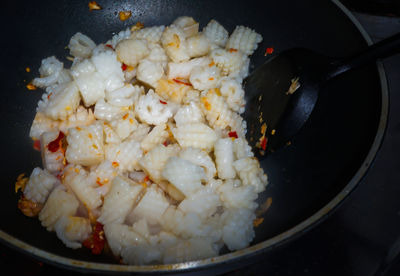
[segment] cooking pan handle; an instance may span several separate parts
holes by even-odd
[[[375,61],[380,58],[385,58],[391,56],[395,54],[400,53],[400,32],[394,35],[368,47],[363,51],[353,56],[344,59],[340,61],[333,64],[332,63],[333,67],[326,76],[326,81],[338,75],[348,71],[365,65]]]

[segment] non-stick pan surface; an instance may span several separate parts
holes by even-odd
[[[86,249],[74,250],[66,248],[53,233],[46,232],[37,219],[25,217],[17,208],[17,197],[14,192],[14,181],[21,172],[29,175],[33,167],[41,165],[40,154],[32,149],[32,142],[28,136],[31,122],[35,114],[36,103],[41,98],[41,91],[28,91],[25,86],[37,73],[42,58],[54,55],[63,60],[67,68],[71,63],[64,58],[68,55],[66,47],[71,36],[79,31],[91,37],[96,43],[105,42],[115,33],[140,21],[146,26],[171,23],[179,15],[193,16],[203,26],[214,17],[231,32],[236,25],[248,26],[261,33],[264,39],[251,61],[251,69],[261,64],[268,58],[263,55],[267,47],[273,47],[276,53],[291,47],[305,47],[333,57],[347,56],[367,46],[367,41],[358,28],[336,1],[303,0],[299,1],[282,0],[276,1],[177,1],[127,1],[98,1],[103,10],[89,12],[88,1],[8,1],[2,9],[1,80],[2,93],[0,113],[2,122],[0,140],[2,146],[1,163],[2,184],[0,189],[0,236],[3,241],[23,251],[31,253],[47,261],[80,269],[90,269],[108,271],[140,271],[202,269],[234,262],[247,260],[299,234],[322,219],[346,197],[367,170],[380,144],[386,124],[387,108],[387,91],[382,87],[385,83],[383,71],[373,65],[347,74],[330,83],[321,94],[315,111],[303,130],[291,141],[291,145],[267,157],[262,164],[269,177],[269,186],[259,199],[260,203],[271,197],[273,203],[264,217],[264,221],[256,230],[256,237],[250,248],[217,258],[173,266],[138,267],[117,265],[112,259],[102,256],[92,256]],[[117,16],[120,10],[131,10],[134,16],[122,23]],[[31,74],[24,71],[28,65],[32,69]]]

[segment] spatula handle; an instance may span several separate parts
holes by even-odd
[[[395,54],[400,53],[400,33],[398,33],[377,43],[370,46],[363,51],[353,56],[349,57],[334,64],[334,68],[327,73],[326,80],[328,80],[350,70],[366,65],[375,61],[380,58],[385,58],[391,56]]]

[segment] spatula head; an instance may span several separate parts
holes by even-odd
[[[267,153],[272,152],[289,143],[291,138],[300,130],[311,114],[317,101],[318,93],[324,74],[329,66],[329,59],[320,55],[305,49],[298,48],[285,51],[276,56],[271,58],[261,66],[256,69],[245,81],[244,85],[246,94],[246,110],[244,114],[244,118],[247,123],[248,133],[247,131],[248,139],[255,152],[261,153],[259,157],[263,156]]]

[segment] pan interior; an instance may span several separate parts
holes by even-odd
[[[38,220],[23,216],[17,208],[17,198],[13,190],[16,177],[21,173],[29,175],[33,168],[41,165],[40,154],[32,149],[32,143],[28,135],[31,122],[35,114],[36,104],[42,92],[25,90],[25,85],[38,74],[41,59],[53,55],[63,60],[67,68],[71,64],[65,57],[69,54],[65,48],[71,36],[79,31],[91,37],[96,43],[105,42],[115,33],[140,21],[146,26],[168,24],[181,15],[193,16],[203,26],[213,17],[231,32],[237,24],[252,27],[265,38],[251,59],[251,68],[255,68],[267,59],[264,55],[266,47],[273,47],[276,53],[292,47],[304,47],[332,57],[339,57],[349,55],[366,46],[366,42],[353,24],[331,1],[294,1],[286,0],[262,2],[230,1],[125,1],[101,1],[102,10],[90,12],[86,1],[17,1],[6,3],[9,7],[3,17],[5,29],[6,45],[1,51],[3,87],[3,98],[1,102],[2,133],[0,142],[4,146],[1,158],[3,182],[1,189],[0,229],[16,238],[45,251],[65,257],[93,262],[114,263],[112,259],[102,256],[92,256],[85,250],[72,250],[67,248],[52,234],[48,233]],[[321,93],[315,111],[302,131],[291,141],[291,145],[271,155],[263,161],[262,165],[269,177],[269,186],[259,199],[260,204],[271,196],[273,204],[264,216],[264,222],[256,230],[255,244],[271,238],[297,225],[317,212],[346,187],[348,183],[360,168],[363,164],[377,133],[381,113],[382,97],[379,76],[375,65],[348,73],[331,82]],[[131,10],[133,15],[129,21],[122,22],[117,18],[120,10]],[[31,73],[24,72],[27,65],[32,69]]]

